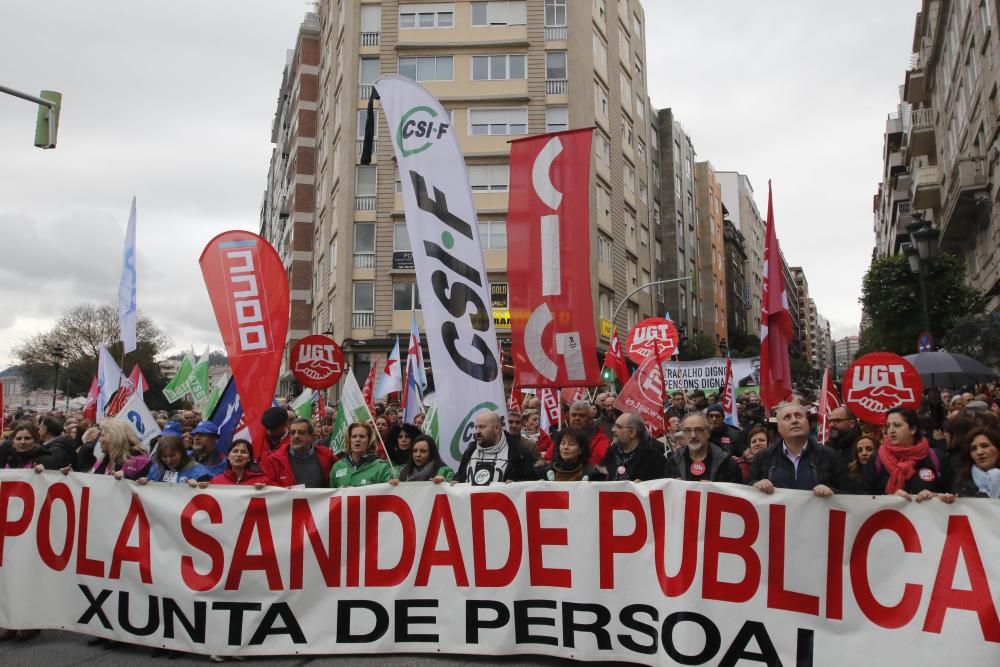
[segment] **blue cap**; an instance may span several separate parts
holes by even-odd
[[[183,436],[183,428],[181,423],[177,421],[170,421],[165,424],[162,430],[162,435]]]
[[[219,437],[220,433],[219,427],[211,421],[201,421],[191,432],[192,435],[204,434]]]

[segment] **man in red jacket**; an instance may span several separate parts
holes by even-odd
[[[314,430],[311,421],[304,419],[295,419],[288,427],[290,443],[283,445],[265,457],[260,463],[260,467],[276,485],[285,487],[300,486],[307,488],[328,488],[330,473],[336,457],[328,447],[314,444]]]
[[[582,429],[591,436],[590,445],[591,456],[588,463],[595,466],[600,465],[611,443],[607,436],[594,424],[594,418],[590,403],[581,399],[570,406],[568,420],[568,426]],[[555,446],[548,448],[544,455],[546,460],[550,460]]]

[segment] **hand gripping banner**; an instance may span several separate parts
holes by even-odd
[[[199,261],[235,380],[257,459],[268,449],[263,427],[260,422],[262,414],[272,403],[283,354],[289,318],[289,291],[285,267],[273,247],[261,237],[250,232],[236,230],[222,233],[211,240],[204,250]]]
[[[597,362],[590,274],[589,174],[592,128],[531,137],[512,142],[508,231],[508,276],[513,350],[516,372],[515,385],[528,387],[562,387],[600,384],[600,369]]]
[[[403,191],[406,225],[410,240],[437,396],[440,453],[447,463],[455,466],[473,439],[475,415],[487,410],[506,415],[504,392],[492,316],[490,288],[479,238],[477,218],[462,153],[451,130],[448,112],[420,85],[408,78],[389,74],[375,81],[397,158]]]

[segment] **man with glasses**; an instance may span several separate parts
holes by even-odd
[[[666,474],[666,460],[662,452],[656,451],[650,443],[641,417],[637,413],[626,412],[617,417],[613,426],[614,440],[604,456],[601,465],[606,471],[608,481],[645,481],[664,478]]]
[[[711,443],[725,450],[732,456],[740,456],[745,449],[741,430],[724,422],[725,414],[721,403],[712,403],[706,410],[706,415],[710,430],[709,439]]]
[[[668,463],[667,476],[688,481],[704,481],[742,483],[742,474],[738,465],[726,450],[710,441],[710,429],[708,419],[699,413],[691,413],[682,420],[682,430],[687,444],[668,455]]]
[[[850,463],[854,443],[861,437],[861,430],[855,417],[846,407],[838,407],[832,411],[828,419],[829,429],[829,436],[825,444],[835,450],[846,463]]]
[[[313,424],[308,419],[297,418],[291,422],[288,428],[289,442],[267,455],[261,463],[261,468],[277,485],[285,487],[328,488],[331,470],[337,458],[329,448],[315,443]]]

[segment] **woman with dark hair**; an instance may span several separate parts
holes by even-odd
[[[185,483],[189,480],[202,481],[209,481],[212,477],[210,471],[204,466],[194,461],[188,453],[180,436],[170,435],[162,435],[158,440],[152,456],[152,462],[148,475],[137,480],[138,484],[144,485],[150,481],[170,483]]]
[[[224,472],[212,478],[210,483],[214,485],[242,485],[247,486],[251,485],[258,490],[274,483],[256,464],[253,459],[253,450],[249,441],[244,439],[236,439],[232,443],[227,454],[227,464]],[[188,484],[193,486],[193,480],[189,480]],[[197,486],[203,486],[203,482]]]
[[[572,427],[566,427],[558,435],[558,445],[554,450],[553,461],[544,469],[543,478],[550,481],[600,481],[605,478],[595,466],[588,464],[591,455],[590,446],[590,436],[584,429]]]
[[[402,466],[410,460],[410,450],[415,439],[421,435],[421,430],[414,425],[409,423],[403,423],[390,427],[385,443],[389,458],[395,466]]]
[[[973,420],[964,416],[956,416],[946,419],[942,427],[942,431],[948,452],[957,452],[964,442],[968,433],[976,426]]]
[[[14,425],[11,431],[11,438],[0,446],[0,469],[33,469],[39,473],[46,469],[52,470],[61,469],[62,459],[41,446],[39,429],[31,421],[23,421]]]
[[[452,481],[454,477],[454,471],[444,463],[440,456],[438,447],[434,439],[430,435],[422,434],[414,438],[410,451],[410,458],[400,470],[398,479],[392,479],[389,483],[394,485],[400,482],[432,481],[437,484],[446,481]]]
[[[738,457],[732,457],[740,469],[744,484],[749,480],[750,467],[754,456],[767,448],[770,444],[767,428],[760,425],[755,425],[749,432],[746,437],[747,447],[744,451],[742,456]]]
[[[848,466],[849,474],[860,482],[862,478],[862,471],[870,459],[877,453],[878,447],[876,436],[868,433],[864,433],[856,439],[852,446]]]
[[[862,482],[866,493],[874,495],[898,495],[912,501],[921,502],[936,497],[947,503],[953,502],[955,497],[952,493],[952,472],[947,452],[932,448],[921,430],[917,415],[912,409],[897,407],[888,410],[885,427],[885,438],[877,454],[872,456],[862,471]]]
[[[1000,498],[1000,431],[989,427],[980,427],[970,431],[960,450],[955,467],[955,493],[962,497],[975,497]]]

